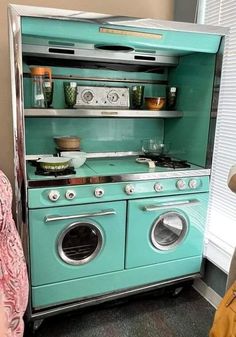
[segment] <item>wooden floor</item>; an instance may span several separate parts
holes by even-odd
[[[207,337],[214,315],[214,308],[205,300],[191,287],[186,287],[176,298],[169,294],[150,294],[140,297],[133,298],[119,303],[108,304],[87,309],[83,312],[79,311],[50,318],[45,319],[35,334],[36,337]]]

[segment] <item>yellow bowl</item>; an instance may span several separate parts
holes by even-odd
[[[166,98],[164,97],[145,97],[145,104],[148,110],[160,110],[164,108],[166,102]]]

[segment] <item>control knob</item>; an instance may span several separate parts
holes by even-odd
[[[190,182],[188,184],[191,189],[196,189],[198,185],[198,181],[196,179],[192,179],[188,181]]]
[[[114,103],[115,103],[119,100],[119,96],[118,93],[113,90],[109,92],[107,96],[109,102]]]
[[[156,183],[154,186],[154,190],[157,192],[159,192],[163,190],[163,185],[160,183]]]
[[[85,103],[89,103],[93,100],[94,96],[95,95],[91,92],[93,91],[88,90],[84,90],[82,93],[82,99]]]
[[[101,188],[96,188],[94,192],[95,197],[99,198],[103,197],[104,193],[104,190]]]
[[[127,184],[125,187],[125,193],[129,195],[133,194],[135,190],[134,186],[131,184]]]
[[[71,190],[67,190],[65,196],[67,200],[73,200],[74,199],[76,195],[75,191]]]
[[[186,184],[184,180],[181,179],[176,182],[176,187],[180,190],[182,190],[186,188]]]
[[[58,200],[60,197],[60,192],[56,190],[51,190],[48,195],[49,200],[54,202]]]

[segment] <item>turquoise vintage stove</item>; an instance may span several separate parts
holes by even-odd
[[[75,174],[57,177],[45,177],[35,174],[35,167],[28,165],[29,188],[28,193],[29,221],[32,293],[32,304],[35,309],[87,297],[96,296],[114,291],[124,291],[128,288],[175,278],[196,274],[200,272],[202,258],[204,227],[207,208],[209,178],[206,171],[194,165],[184,169],[163,168],[158,167],[152,168],[136,162],[135,157],[113,158],[88,159],[85,165],[78,169]],[[37,185],[46,187],[36,188]]]
[[[224,37],[227,31],[223,28],[146,19],[138,19],[70,11],[52,11],[48,9],[11,5],[9,12],[10,22],[13,110],[14,131],[17,222],[22,239],[29,270],[30,288],[30,297],[27,315],[31,320],[128,295],[200,277],[208,199],[210,171],[213,149]],[[82,150],[90,155],[83,167],[64,175],[48,176],[40,175],[29,159],[49,154],[58,155],[53,138],[67,135],[80,136]],[[144,85],[144,97],[165,96],[167,88],[173,86],[178,89],[176,105],[172,110],[148,110],[144,103],[139,110],[126,102],[123,108],[113,101],[107,106],[106,100],[98,107],[89,105],[94,90],[104,88],[119,89],[127,95],[136,85]],[[52,108],[32,109],[31,66],[50,67],[54,86]],[[141,142],[147,138],[155,138],[157,142],[171,145],[168,156],[186,163],[184,167],[149,166],[136,161],[141,151]],[[78,87],[91,89],[84,97],[84,106],[69,109],[65,106],[63,87],[65,82],[74,81]]]

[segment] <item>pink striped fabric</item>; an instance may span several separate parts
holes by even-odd
[[[9,181],[2,171],[0,171],[0,303],[3,307],[6,330],[5,336],[10,337],[22,337],[24,329],[23,319],[22,318],[27,305],[28,297],[28,282],[27,271],[23,252],[20,238],[16,229],[14,221],[12,217],[12,190]]]

